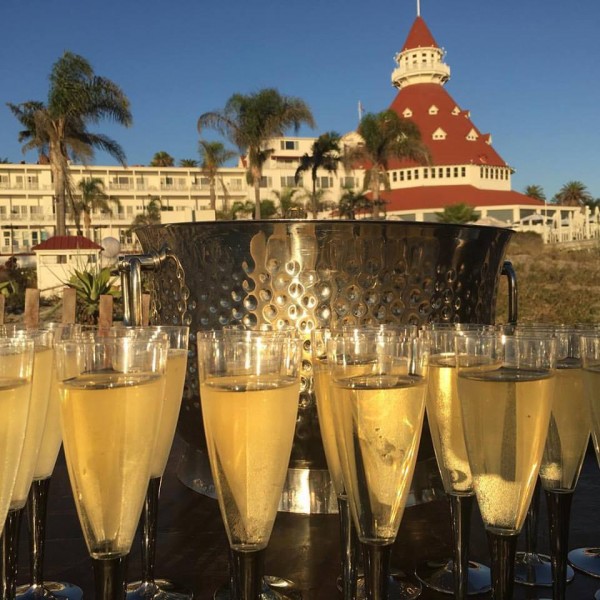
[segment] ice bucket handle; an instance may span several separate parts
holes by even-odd
[[[138,326],[142,325],[142,286],[141,277],[142,271],[156,271],[167,258],[166,249],[158,252],[142,255],[124,255],[119,258],[117,269],[121,277],[121,286],[123,302],[123,322],[125,326]]]
[[[508,322],[516,325],[518,317],[518,293],[516,273],[511,262],[509,261],[504,261],[501,274],[507,277],[508,283]]]

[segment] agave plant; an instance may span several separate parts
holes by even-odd
[[[103,295],[111,295],[116,299],[120,298],[120,293],[115,287],[117,278],[111,275],[111,269],[106,268],[95,268],[81,270],[75,269],[68,282],[67,286],[76,290],[77,302],[77,321],[81,323],[94,324],[98,322],[100,298]]]

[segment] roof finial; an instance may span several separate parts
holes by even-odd
[[[420,0],[417,0],[417,17],[420,17]]]

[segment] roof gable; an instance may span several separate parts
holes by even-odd
[[[434,47],[439,48],[436,42],[422,17],[418,16],[415,20],[413,24],[403,47],[402,51],[423,47]]]
[[[54,236],[32,247],[32,251],[65,250],[103,250],[103,247],[84,236]]]

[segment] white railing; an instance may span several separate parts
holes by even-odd
[[[520,223],[513,225],[512,229],[521,232],[532,232],[537,233],[541,236],[545,243],[561,243],[600,239],[600,209],[596,208],[591,210],[586,206],[583,211],[579,212],[571,213],[568,218],[561,219],[558,215],[553,218],[546,218],[544,222]]]

